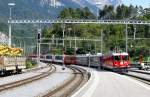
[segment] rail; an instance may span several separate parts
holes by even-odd
[[[30,83],[34,81],[36,81],[46,77],[50,75],[56,71],[56,67],[52,65],[51,64],[49,71],[50,72],[45,72],[41,74],[37,75],[33,77],[31,77],[21,80],[9,83],[1,85],[0,86],[0,92],[6,90],[18,87],[22,85],[24,85]]]
[[[134,72],[139,74],[140,73],[146,75],[144,76],[148,76],[146,77],[138,75],[136,75],[128,73],[124,73],[124,75],[129,76],[138,80],[149,85],[150,85],[150,76],[149,78],[150,74],[150,73],[140,72],[136,71],[138,72],[132,71],[128,71],[130,72]]]
[[[49,91],[49,92],[42,96],[45,97],[67,97],[71,95],[71,94],[77,90],[77,88],[78,88],[83,84],[86,82],[88,81],[86,80],[89,80],[84,78],[88,75],[85,75],[85,73],[86,71],[78,67],[79,68],[75,67],[70,67],[68,68],[72,69],[73,73],[73,76],[67,81],[63,84],[59,86],[54,89]]]
[[[144,70],[130,70],[128,71],[133,72],[140,73],[150,75],[150,72],[142,71]]]

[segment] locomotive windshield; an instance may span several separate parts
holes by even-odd
[[[119,61],[120,60],[120,56],[114,56],[114,60],[115,60]]]

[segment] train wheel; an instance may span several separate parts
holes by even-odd
[[[16,72],[17,74],[21,74],[22,73],[22,69],[18,69]]]
[[[1,76],[5,76],[6,70],[4,69],[2,69],[0,73]]]

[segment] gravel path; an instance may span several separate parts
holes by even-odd
[[[62,68],[63,67],[59,66],[56,65],[57,70],[56,73],[52,74],[52,75],[38,81],[22,86],[21,86],[17,88],[11,89],[13,90],[4,91],[0,93],[0,97],[30,97],[39,96],[48,91],[49,90],[50,90],[61,84],[71,76],[72,71],[69,69],[62,70]]]

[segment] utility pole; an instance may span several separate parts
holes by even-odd
[[[62,24],[63,34],[63,49],[64,47],[64,38],[65,28],[65,24]]]
[[[65,51],[64,38],[65,28],[65,24],[62,24],[63,34],[63,69],[62,67],[63,71],[65,68],[64,60],[65,58],[64,59],[65,55],[64,53]]]
[[[96,50],[96,40],[95,43],[95,55],[97,53]]]
[[[52,45],[56,44],[55,43],[54,39],[55,41],[55,35],[53,33],[52,40]]]
[[[70,39],[70,49],[72,46],[72,41]]]
[[[20,48],[22,48],[22,44],[20,40],[19,44],[20,42]]]
[[[41,49],[41,28],[38,28],[38,57],[37,61],[39,65],[40,61],[40,55],[41,51],[40,53]]]
[[[126,52],[128,52],[128,25],[126,23]]]
[[[103,53],[103,30],[101,30],[101,53]]]
[[[134,40],[136,37],[136,27],[134,27]]]
[[[75,41],[74,50],[74,55],[76,55],[76,38],[75,29],[75,25],[73,31],[74,29],[74,36],[75,40],[74,43]]]
[[[76,54],[77,46],[76,43],[77,45],[76,37],[75,35],[75,56]]]
[[[69,28],[68,29],[69,33],[69,37],[72,37],[70,35],[70,31],[73,29]],[[72,41],[70,39],[70,49],[71,47]]]
[[[26,45],[24,40],[24,57],[26,54]]]

